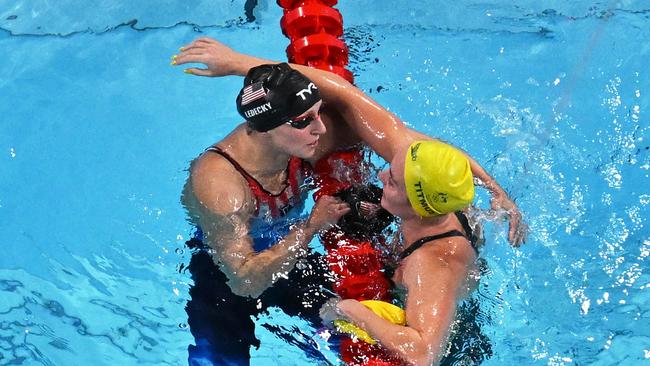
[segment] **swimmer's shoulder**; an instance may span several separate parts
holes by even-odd
[[[212,151],[206,151],[191,163],[188,184],[191,194],[200,205],[216,213],[228,214],[233,213],[240,213],[250,206],[252,199],[252,194],[246,180],[237,170],[234,165],[223,156]]]
[[[403,260],[400,264],[404,278],[417,279],[419,278],[424,281],[436,281],[436,278],[445,273],[464,273],[466,267],[475,261],[475,254],[467,239],[462,236],[452,236],[431,241],[424,244]]]

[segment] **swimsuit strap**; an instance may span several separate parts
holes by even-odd
[[[454,213],[456,217],[459,221],[460,222],[464,232],[466,233],[466,236],[470,242],[474,242],[475,236],[471,227],[469,224],[469,221],[465,214],[461,211],[456,211]]]
[[[255,198],[256,206],[255,214],[258,215],[260,208],[260,204],[264,204],[268,206],[272,216],[277,217],[282,216],[283,207],[288,205],[291,198],[300,194],[300,186],[302,179],[304,169],[305,171],[303,160],[292,156],[288,163],[286,169],[287,175],[284,184],[285,187],[277,194],[272,193],[267,190],[233,158],[227,153],[217,146],[211,146],[205,150],[212,152],[220,155],[230,162],[233,166],[246,180]]]
[[[440,234],[424,237],[416,241],[412,244],[400,254],[400,261],[407,257],[422,246],[428,242],[440,239],[451,237],[462,237],[466,238],[465,234],[464,234],[457,230],[451,230]]]
[[[234,167],[248,182],[251,187],[254,191],[260,190],[270,196],[273,196],[273,194],[265,189],[254,177],[250,174],[233,158],[227,153],[220,148],[216,146],[212,146],[208,148],[207,147],[206,151],[214,152],[220,155],[230,162]]]
[[[479,256],[477,242],[478,244],[478,238],[474,233],[465,214],[461,211],[454,212],[454,213],[466,234],[454,229],[437,235],[424,237],[416,241],[404,250],[399,257],[400,261],[412,254],[413,252],[421,247],[428,242],[449,237],[462,237],[466,238],[477,256]],[[395,267],[386,267],[385,270],[386,276],[392,281],[393,274],[395,273],[396,269]]]

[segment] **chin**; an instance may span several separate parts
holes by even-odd
[[[315,156],[316,152],[316,146],[307,146],[302,152],[301,156],[299,156],[300,158],[305,159],[309,159]]]
[[[399,216],[395,210],[388,204],[386,202],[383,195],[382,196],[380,203],[380,206],[391,214],[395,216]]]
[[[297,148],[284,150],[284,152],[290,155],[291,156],[296,157],[302,159],[308,159],[314,156],[315,154],[315,149],[312,149],[306,146],[306,147],[301,148]]]
[[[311,158],[315,155],[313,152],[309,152],[309,153],[302,151],[298,151],[300,152],[295,152],[291,154],[291,156],[296,157],[300,159],[306,160]]]
[[[387,211],[390,212],[389,208],[387,207],[385,203],[384,197],[382,194],[382,197],[380,201],[380,206]]]

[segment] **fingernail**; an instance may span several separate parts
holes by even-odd
[[[184,51],[184,47],[182,47],[178,49],[180,50],[178,51],[182,51],[180,52]]]
[[[173,60],[171,63],[172,66],[177,64],[176,61],[177,60]]]
[[[189,69],[184,69],[183,72],[187,74],[192,74],[192,71]]]
[[[172,58],[172,60],[176,60],[178,56],[177,55],[173,55]]]

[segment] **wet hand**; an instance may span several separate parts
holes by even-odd
[[[521,213],[515,203],[504,194],[497,197],[493,197],[491,203],[492,209],[497,212],[505,212],[505,214],[509,220],[509,226],[508,239],[510,244],[514,247],[518,247],[525,242],[528,232],[528,226],[523,222]]]
[[[334,321],[342,318],[339,311],[337,306],[341,299],[340,297],[335,297],[330,299],[322,305],[319,311],[319,315],[321,319],[323,325],[327,326],[331,326]]]
[[[188,63],[199,63],[204,64],[207,68],[188,68],[183,71],[194,75],[216,77],[220,76],[237,75],[241,73],[240,61],[246,56],[239,53],[219,42],[210,38],[204,37],[196,40],[187,45],[183,46],[180,53],[172,57],[172,65],[182,65]]]
[[[321,196],[316,203],[307,222],[308,225],[312,226],[318,230],[324,230],[337,223],[342,216],[350,212],[350,208],[348,204],[333,196]]]

